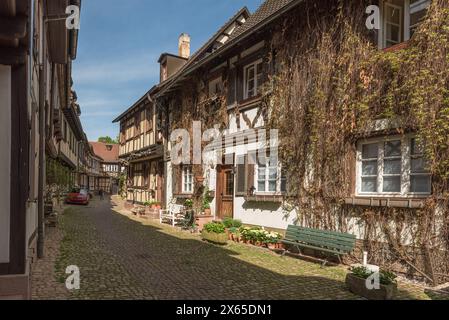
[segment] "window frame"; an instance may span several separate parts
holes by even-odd
[[[260,86],[263,82],[263,78],[261,84],[258,83],[257,74],[258,76],[258,66],[260,65],[262,68],[262,76],[263,74],[263,60],[264,59],[260,58],[246,65],[243,69],[243,82],[244,86],[243,91],[243,96],[244,100],[256,97],[261,93],[258,92]],[[253,66],[254,68],[254,94],[251,96],[249,96],[248,91],[248,84],[247,73],[248,69],[252,68]]]
[[[283,195],[287,192],[282,190],[283,179],[285,180],[280,162],[275,166],[271,166],[261,165],[257,160],[254,166],[254,177],[255,195]],[[276,191],[269,191],[269,183],[273,180],[268,179],[269,175],[269,170],[276,167],[277,171],[276,182]],[[260,167],[265,167],[265,191],[259,190],[259,171]]]
[[[357,197],[377,197],[386,198],[390,197],[397,198],[412,198],[427,197],[432,195],[432,189],[428,192],[411,192],[411,175],[418,175],[411,172],[411,161],[413,156],[411,151],[412,145],[412,140],[417,138],[414,134],[407,134],[405,135],[395,135],[376,137],[364,139],[357,142],[356,161],[356,181],[355,192]],[[389,175],[384,173],[384,161],[395,157],[389,157],[385,158],[385,143],[391,141],[401,141],[401,192],[383,192],[383,177]],[[373,161],[375,160],[362,159],[363,145],[373,144],[378,143],[377,174],[377,192],[362,192],[362,178],[368,176],[363,176],[362,162],[367,161]],[[430,173],[423,173],[419,175],[429,176],[430,180],[430,187],[432,187],[432,177]]]
[[[192,166],[182,166],[181,171],[181,193],[184,194],[193,194],[194,190],[194,182],[193,171]],[[191,186],[190,190],[186,190],[185,188],[186,182],[186,180],[185,180],[188,175],[190,177],[190,181],[187,183]],[[185,170],[187,170],[190,172],[186,174]]]
[[[420,0],[416,3],[412,5],[409,0],[403,0],[403,5],[400,7],[402,12],[401,19],[401,36],[402,40],[399,44],[410,40],[411,38],[412,28],[416,27],[416,24],[411,26],[411,15],[420,11],[428,9],[431,2],[431,0]],[[379,49],[386,49],[392,46],[386,47],[386,25],[387,23],[385,18],[386,6],[399,7],[398,5],[388,2],[384,0],[380,0],[379,5],[381,12],[381,23],[382,29],[378,34],[378,45]]]
[[[408,1],[404,1],[404,7],[399,6],[395,4],[387,2],[384,2],[383,9],[384,16],[383,23],[383,47],[386,48],[399,44],[405,41],[406,37],[404,30],[406,29],[407,18],[408,14],[407,15],[407,10],[403,10],[406,8],[407,4]],[[399,25],[399,41],[396,43],[392,45],[387,47],[387,41],[392,41],[388,39],[387,38],[387,25],[389,24],[397,26],[397,25],[390,22],[386,19],[385,18],[385,13],[387,10],[387,6],[388,6],[394,9],[399,10],[399,15],[400,21],[398,27]],[[410,18],[407,19],[410,20]]]

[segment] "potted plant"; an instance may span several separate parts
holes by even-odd
[[[187,199],[184,203],[184,207],[187,209],[192,209],[193,207],[193,200],[189,199]]]
[[[209,216],[211,215],[211,202],[212,200],[209,195],[209,190],[207,186],[204,190],[203,195],[203,203],[202,207],[204,214],[204,215]]]
[[[377,273],[370,271],[364,266],[353,268],[346,278],[346,284],[351,292],[370,300],[392,300],[397,291],[397,286],[396,275],[391,272],[383,270]]]
[[[152,205],[152,208],[158,210],[162,209],[161,208],[161,203],[156,201],[154,201]]]
[[[227,244],[228,237],[227,236],[225,226],[220,222],[212,222],[207,224],[205,224],[201,234],[202,235],[202,239],[216,244],[225,245]]]
[[[276,232],[270,232],[267,236],[267,244],[269,249],[273,250],[278,249],[278,245],[281,238],[282,240],[282,236],[280,233]]]
[[[203,184],[205,180],[204,176],[202,175],[199,175],[195,176],[196,181],[200,184]]]
[[[238,243],[239,241],[240,243],[240,233],[239,228],[235,227],[233,227],[229,229],[230,237],[231,235],[231,240]]]

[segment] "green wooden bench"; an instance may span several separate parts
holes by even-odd
[[[297,249],[301,255],[301,248],[313,249],[328,255],[333,255],[338,257],[340,263],[342,263],[341,256],[350,253],[354,249],[356,241],[356,236],[351,234],[307,228],[291,225],[289,225],[287,230],[285,238],[282,242],[283,244],[297,248]],[[323,266],[325,266],[328,260],[324,260]],[[283,254],[284,255],[288,252],[285,250]]]

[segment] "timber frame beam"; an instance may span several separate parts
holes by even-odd
[[[24,38],[27,32],[27,17],[22,15],[14,17],[4,17],[0,16],[0,39],[12,41]]]

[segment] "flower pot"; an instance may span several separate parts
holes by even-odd
[[[209,207],[208,209],[204,209],[204,215],[210,216],[211,214],[211,210]]]
[[[202,184],[205,180],[206,179],[202,176],[196,176],[195,178],[198,183]]]
[[[366,284],[367,280],[356,276],[350,273],[346,277],[346,284],[350,291],[355,294],[365,298],[369,300],[392,300],[395,295],[397,291],[397,284],[385,285],[380,284],[380,289],[368,289]]]
[[[226,245],[228,240],[228,235],[225,233],[221,233],[221,234],[206,232],[208,231],[204,230],[201,233],[202,239],[212,243],[223,245]]]

